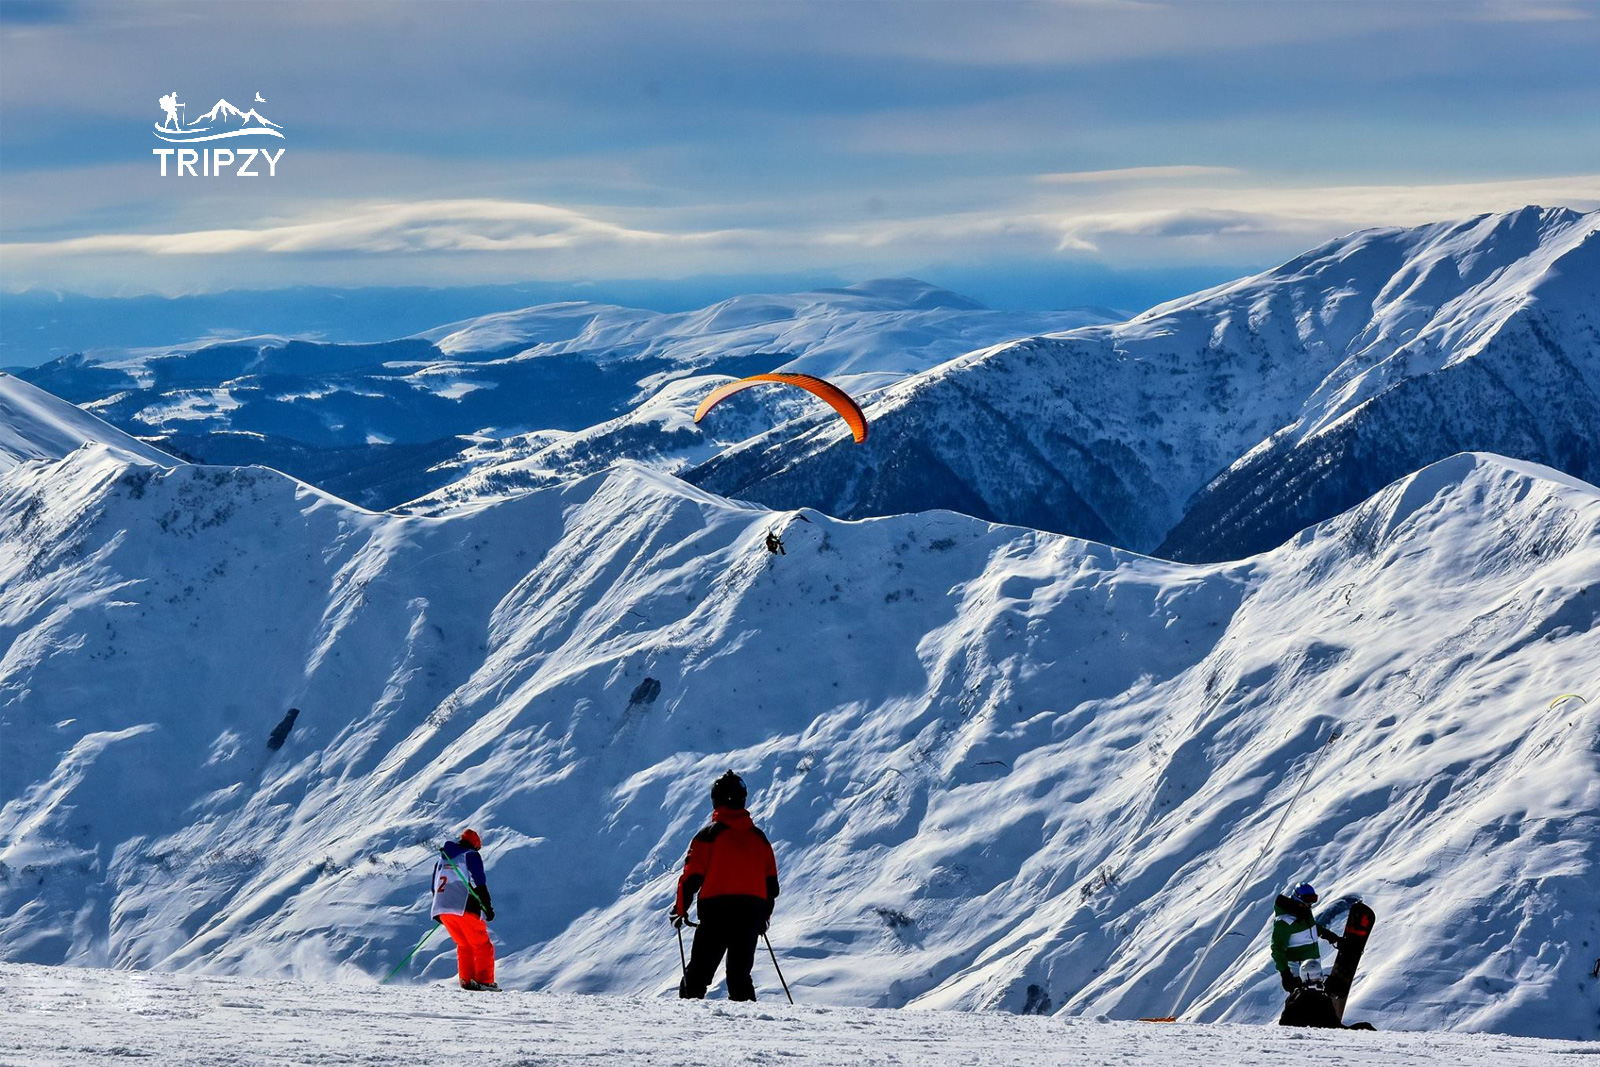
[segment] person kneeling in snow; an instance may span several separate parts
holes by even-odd
[[[710,792],[714,810],[711,823],[695,835],[689,847],[670,918],[676,929],[688,924],[689,906],[698,892],[700,921],[679,990],[681,999],[703,999],[725,954],[728,997],[733,1001],[754,1001],[756,997],[751,973],[758,940],[768,927],[779,888],[774,852],[766,836],[754,825],[746,808],[747,791],[744,782],[731,769],[714,783]]]
[[[1324,976],[1320,960],[1319,936],[1337,947],[1341,939],[1338,935],[1318,922],[1310,908],[1319,898],[1311,883],[1301,883],[1289,893],[1278,896],[1275,901],[1271,948],[1273,961],[1279,971],[1284,989],[1289,995],[1279,1021],[1281,1025],[1310,1027],[1343,1028],[1338,1012],[1324,987]],[[1292,968],[1298,966],[1298,975]]]
[[[486,922],[494,919],[495,913],[491,903],[480,852],[481,840],[476,830],[466,829],[458,841],[444,844],[434,867],[432,916],[444,925],[456,945],[459,983],[463,989],[497,991],[494,949],[487,932]]]

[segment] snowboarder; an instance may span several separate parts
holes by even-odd
[[[1292,987],[1289,980],[1284,981],[1289,994],[1279,1020],[1280,1025],[1307,1027],[1338,1028],[1342,1026],[1331,999],[1326,993],[1323,974],[1319,960],[1309,959],[1302,962],[1299,975],[1293,978]]]
[[[699,894],[699,923],[679,991],[681,999],[703,999],[725,955],[728,998],[733,1001],[754,1001],[756,997],[751,973],[758,941],[767,929],[779,889],[775,857],[769,840],[753,823],[745,806],[748,792],[742,779],[730,769],[711,786],[712,822],[696,834],[689,847],[670,918],[676,929],[689,924],[689,906]]]
[[[786,555],[786,550],[783,542],[774,530],[769,530],[766,535],[765,544],[768,552],[774,554]]]
[[[1319,898],[1311,883],[1301,883],[1289,893],[1276,897],[1272,937],[1272,955],[1288,996],[1279,1020],[1280,1025],[1290,1026],[1372,1030],[1371,1023],[1361,1023],[1347,1026],[1341,1021],[1342,997],[1337,1003],[1328,988],[1321,963],[1318,936],[1339,948],[1344,939],[1316,918],[1310,908]],[[1348,898],[1343,904],[1347,910],[1359,898]],[[1291,969],[1292,965],[1298,965],[1298,975]],[[1361,941],[1351,941],[1358,950]],[[1348,975],[1343,990],[1348,993]]]
[[[459,840],[443,845],[433,870],[433,895],[432,916],[442,923],[456,944],[459,982],[462,988],[471,991],[497,991],[494,949],[487,932],[486,922],[494,920],[495,914],[488,891],[481,854],[481,837],[470,827],[462,833]]]

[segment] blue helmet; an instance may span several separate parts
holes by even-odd
[[[1308,903],[1315,903],[1318,899],[1318,895],[1314,887],[1309,882],[1305,882],[1298,885],[1293,892],[1293,897],[1298,900]]]

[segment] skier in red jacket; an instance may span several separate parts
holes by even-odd
[[[768,927],[779,888],[775,858],[768,838],[754,825],[746,808],[747,791],[743,780],[731,770],[715,781],[710,792],[714,810],[711,823],[695,835],[689,848],[671,916],[675,928],[687,924],[690,904],[698,893],[699,924],[679,992],[681,999],[703,999],[725,955],[728,998],[734,1001],[752,1001],[756,999],[751,973],[758,940]]]

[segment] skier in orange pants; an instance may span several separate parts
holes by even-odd
[[[459,840],[443,846],[433,872],[433,917],[442,923],[456,944],[460,985],[463,989],[499,991],[495,979],[494,949],[487,932],[486,922],[495,918],[480,853],[481,839],[475,830],[465,830]]]

